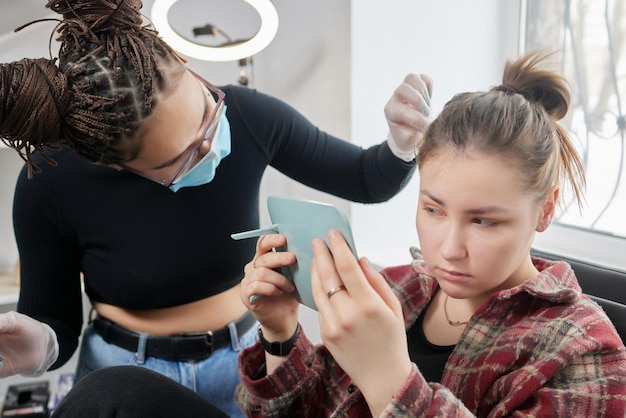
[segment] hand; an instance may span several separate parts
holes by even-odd
[[[58,359],[59,348],[55,332],[48,325],[20,313],[11,311],[0,315],[0,356],[2,356],[2,367],[0,367],[0,378],[18,374],[29,377],[39,377]]]
[[[419,140],[425,131],[429,122],[431,97],[433,88],[433,81],[427,75],[408,74],[402,84],[396,89],[384,108],[385,115],[390,129],[388,140],[389,147],[396,156],[406,161],[412,161],[416,155],[416,149]]]
[[[295,286],[290,280],[280,273],[280,267],[291,265],[296,261],[295,254],[290,252],[276,252],[274,248],[286,245],[286,239],[284,235],[278,234],[262,235],[257,242],[256,251],[253,260],[246,265],[244,269],[245,275],[241,283],[241,297],[243,302],[262,325],[264,337],[270,341],[286,341],[292,336],[297,326],[298,318],[299,303],[294,296]]]
[[[400,303],[381,274],[371,267],[367,259],[356,260],[340,232],[332,229],[328,235],[331,253],[322,239],[315,239],[312,244],[314,255],[312,266],[312,289],[320,320],[321,337],[335,360],[352,379],[362,392],[374,416],[378,416],[404,385],[412,370],[406,339],[406,332]],[[346,288],[329,296],[330,289],[338,289],[342,284]]]

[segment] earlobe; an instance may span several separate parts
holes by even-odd
[[[556,205],[558,201],[559,189],[555,187],[548,194],[543,202],[541,210],[536,229],[536,232],[542,232],[546,230],[550,224],[553,218],[556,209]]]

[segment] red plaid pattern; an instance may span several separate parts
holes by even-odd
[[[567,263],[533,259],[541,274],[521,285],[496,293],[476,312],[446,364],[441,384],[427,383],[416,367],[402,390],[383,413],[383,417],[472,417],[626,417],[626,349],[610,321],[598,305],[582,294],[573,272]],[[254,417],[368,417],[371,413],[358,389],[353,390],[349,379],[323,346],[313,346],[302,332],[288,359],[273,375],[256,380],[251,378],[264,362],[264,351],[258,343],[244,351],[239,360],[242,381],[236,392],[237,401],[247,415]],[[402,302],[407,328],[413,323],[437,289],[437,285],[427,269],[417,260],[411,265],[386,268],[383,273]]]

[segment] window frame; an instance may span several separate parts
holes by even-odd
[[[536,234],[533,247],[537,249],[575,259],[597,264],[616,269],[626,271],[626,237],[616,235],[602,231],[589,228],[575,226],[554,221],[546,231]],[[526,50],[527,30],[528,25],[527,18],[528,0],[520,0],[520,25],[519,48],[520,53]],[[623,221],[626,222],[626,215]]]

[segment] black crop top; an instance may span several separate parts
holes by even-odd
[[[52,368],[58,368],[68,360],[76,349],[82,326],[81,287],[79,276],[83,272],[86,293],[92,300],[136,310],[171,307],[203,299],[231,288],[241,280],[244,266],[254,254],[255,240],[231,240],[230,233],[259,228],[259,186],[266,167],[271,166],[299,182],[346,199],[362,202],[382,202],[394,196],[408,182],[416,166],[396,158],[385,143],[365,149],[322,132],[291,107],[276,99],[251,89],[228,85],[224,88],[232,139],[232,153],[222,161],[212,182],[203,186],[184,188],[175,193],[160,185],[130,172],[92,164],[65,148],[48,154],[59,164],[53,167],[40,158],[34,159],[43,172],[28,180],[24,169],[20,174],[15,193],[13,218],[21,265],[21,287],[18,310],[50,325],[58,335],[61,355]]]

